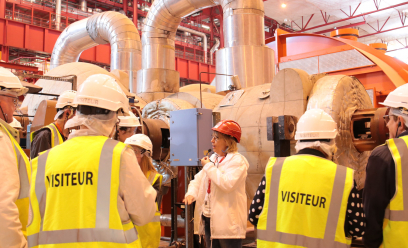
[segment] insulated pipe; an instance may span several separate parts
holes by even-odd
[[[210,49],[210,59],[212,66],[213,64],[213,55],[215,51],[217,51],[220,45],[220,40],[217,38],[215,38],[215,42],[214,46]]]
[[[160,216],[160,220],[161,226],[171,226],[171,215],[169,214],[164,214]],[[184,228],[185,226],[185,220],[179,215],[177,215],[177,227]]]
[[[76,22],[68,26],[60,35],[55,45],[52,53],[50,65],[51,69],[63,64],[79,61],[80,54],[85,50],[98,45],[110,43],[111,49],[111,70],[122,70],[128,73],[131,92],[135,94],[136,78],[136,73],[141,67],[141,43],[139,34],[133,22],[126,16],[117,12],[107,11]]]
[[[194,30],[183,26],[179,26],[178,29],[178,30],[191,33],[202,37],[203,41],[204,59],[204,63],[207,63],[207,51],[208,47],[207,42],[207,38],[205,33]]]
[[[82,11],[87,12],[87,4],[86,0],[79,0],[80,8]]]
[[[204,8],[219,5],[213,0],[155,0],[150,8],[144,23],[142,39],[142,69],[138,71],[137,89],[137,93],[165,92],[170,92],[174,93],[178,92],[180,79],[179,72],[175,70],[175,38],[177,29],[181,21],[182,17]]]
[[[56,29],[59,30],[61,29],[61,6],[62,0],[56,0],[56,19],[55,21]]]
[[[144,24],[142,39],[142,70],[138,71],[138,93],[159,92],[177,92],[179,87],[179,74],[175,69],[175,45],[174,41],[177,29],[182,17],[212,6],[221,5],[223,9],[224,35],[225,47],[217,52],[217,73],[238,75],[244,87],[248,87],[271,82],[274,75],[274,59],[273,50],[265,46],[264,29],[264,9],[262,0],[155,0],[151,7]],[[228,90],[229,78],[222,76],[217,76],[217,91]]]

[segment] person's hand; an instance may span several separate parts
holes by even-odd
[[[183,199],[183,203],[188,204],[186,205],[191,205],[189,204],[193,203],[194,199],[194,197],[190,195],[184,198],[186,199]]]
[[[204,166],[206,166],[204,165],[211,161],[209,160],[208,156],[207,156],[201,159],[201,165]]]

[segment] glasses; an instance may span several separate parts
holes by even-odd
[[[13,100],[14,107],[16,107],[17,109],[18,103],[18,97],[3,95],[2,96],[10,98],[14,99]]]
[[[395,117],[398,117],[394,115],[384,115],[383,118],[386,124],[388,124],[389,120],[390,122],[390,117],[393,117],[395,121]]]
[[[218,141],[219,139],[220,138],[214,135],[212,135],[212,139],[215,139],[213,140]]]

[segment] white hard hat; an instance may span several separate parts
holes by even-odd
[[[138,118],[130,111],[129,112],[129,116],[120,116],[118,117],[120,121],[119,123],[119,127],[137,127],[141,126],[141,125]]]
[[[389,94],[385,100],[386,101],[379,103],[381,104],[388,107],[397,108],[403,108],[408,109],[408,84],[403,84],[405,85],[400,86],[390,93]]]
[[[17,119],[13,117],[13,120],[9,125],[14,128],[18,128],[22,129],[22,125],[21,124]]]
[[[13,74],[12,72],[5,68],[1,67],[0,68],[0,87],[5,88],[0,91],[0,93],[11,94],[17,96],[19,96],[25,94],[28,90],[28,88],[24,87],[23,86],[20,81],[18,77]]]
[[[78,105],[73,103],[73,102],[76,95],[76,91],[70,90],[65,90],[59,97],[56,106],[57,109],[63,108],[66,106],[78,107],[76,106]]]
[[[152,154],[152,147],[153,147],[152,143],[150,139],[147,135],[141,134],[135,134],[125,140],[125,144],[131,145],[138,146],[148,151],[150,151],[151,156]]]
[[[331,116],[320,109],[310,109],[305,112],[300,118],[297,124],[297,127],[295,137],[296,140],[309,140],[334,139],[337,134],[337,125]]]
[[[128,115],[129,109],[129,101],[125,94],[121,89],[115,79],[107,75],[103,74],[97,74],[90,76],[81,84],[77,93],[74,100],[74,104],[79,105],[83,105],[101,108],[113,111],[116,111],[120,109],[124,112],[124,115]]]

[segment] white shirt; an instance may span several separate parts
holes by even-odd
[[[196,205],[194,215],[195,220],[199,220],[194,222],[194,230],[195,234],[204,235],[204,228],[201,216],[203,212],[204,201],[208,186],[208,179],[211,179],[211,193],[210,206],[211,210],[210,214],[211,222],[211,237],[215,239],[245,239],[247,223],[247,197],[245,191],[245,183],[249,166],[248,162],[245,157],[238,153],[228,153],[224,160],[217,167],[211,162],[207,163],[200,172],[195,175],[194,180],[191,181],[188,187],[188,191],[185,196],[193,195]],[[216,155],[212,155],[210,160],[214,161]]]

